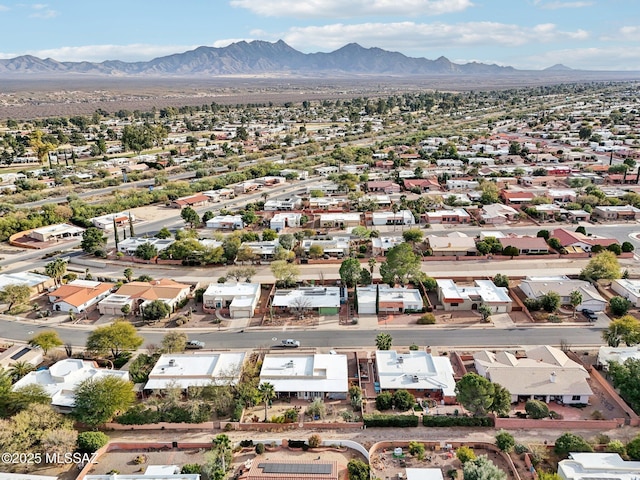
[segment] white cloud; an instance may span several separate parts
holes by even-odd
[[[385,15],[437,15],[463,11],[473,6],[472,0],[352,0],[348,1],[340,0],[237,0],[231,0],[230,5],[247,9],[256,14],[265,16],[276,17],[321,18],[344,18],[360,16],[364,14],[372,16]]]
[[[99,62],[107,60],[138,61],[150,60],[157,57],[179,53],[196,48],[198,46],[168,45],[131,44],[127,45],[95,45],[63,47],[51,49],[26,51],[19,53],[0,53],[0,58],[13,58],[20,55],[32,55],[41,58],[52,58],[59,61],[84,61]]]
[[[543,9],[554,10],[566,8],[582,8],[594,5],[594,1],[560,1],[542,2],[538,0],[534,4]]]
[[[624,26],[612,35],[608,35],[601,37],[601,40],[606,41],[633,42],[640,42],[640,26]]]
[[[59,13],[55,10],[51,9],[47,4],[34,4],[29,7],[34,11],[34,12],[29,15],[29,17],[33,18],[48,19],[57,17]]]
[[[533,69],[545,68],[555,64],[561,63],[573,69],[590,70],[631,71],[640,71],[640,46],[636,47],[631,47],[626,45],[619,47],[611,47],[607,48],[597,47],[559,50],[549,51],[544,53],[521,58],[519,59],[523,66],[518,68],[535,68]]]
[[[554,24],[542,24],[530,27],[490,22],[474,22],[454,24],[435,23],[425,24],[410,22],[390,23],[334,24],[321,26],[299,27],[292,28],[281,38],[294,47],[304,51],[329,50],[339,48],[347,43],[355,42],[367,47],[377,46],[386,49],[406,51],[424,51],[428,49],[439,48],[476,47],[480,46],[519,47],[529,44],[537,44],[571,40],[585,40],[589,35],[584,29],[568,32],[558,30]]]
[[[7,6],[2,4],[0,4],[0,12],[4,11],[8,11],[11,9]]]

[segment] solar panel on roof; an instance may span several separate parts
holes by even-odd
[[[317,463],[309,464],[298,464],[276,463],[261,463],[257,466],[262,469],[263,473],[279,474],[322,475],[328,475],[332,473],[332,465],[330,464]]]
[[[11,356],[11,360],[17,360],[23,356],[30,351],[30,349],[25,347]]]

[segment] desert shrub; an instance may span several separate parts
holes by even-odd
[[[417,323],[417,324],[424,325],[431,325],[436,323],[436,318],[434,314],[432,313],[426,313],[424,314],[418,318]]]
[[[542,307],[541,303],[538,299],[532,298],[525,298],[523,302],[526,308],[530,311],[537,311],[541,309]]]
[[[86,453],[93,453],[103,446],[109,442],[109,437],[102,432],[96,431],[88,431],[79,433],[77,439],[77,447],[79,452]]]
[[[262,443],[258,443],[257,445],[256,443],[255,450],[256,454],[260,455],[264,453],[265,451],[265,445]]]
[[[537,419],[541,419],[549,417],[549,410],[548,406],[544,402],[537,400],[528,400],[525,405],[525,410],[527,414],[530,418]]]
[[[515,440],[514,436],[510,433],[501,429],[496,436],[496,444],[501,451],[509,452],[514,449],[515,444]]]
[[[419,422],[419,417],[415,415],[388,415],[374,414],[372,415],[364,415],[363,420],[366,427],[417,427]]]
[[[461,462],[463,464],[476,458],[475,452],[470,447],[464,446],[460,446],[456,451],[456,456]]]
[[[246,440],[241,440],[239,443],[240,447],[242,447],[244,448],[253,446],[253,440],[249,439],[244,439]]]
[[[376,408],[381,411],[388,410],[392,408],[393,402],[393,395],[389,392],[383,392],[376,396]]]
[[[321,438],[318,434],[314,434],[309,437],[309,438],[307,442],[310,448],[316,448],[320,446],[322,442]]]
[[[181,474],[201,474],[201,472],[202,468],[200,464],[184,464],[181,469]]]

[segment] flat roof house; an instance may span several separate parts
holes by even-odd
[[[593,393],[588,383],[589,374],[583,366],[569,359],[566,354],[559,349],[549,346],[539,346],[526,349],[526,357],[519,357],[507,351],[500,351],[496,353],[486,350],[474,354],[474,361],[477,372],[488,379],[505,387],[511,394],[512,403],[534,399],[541,400],[547,403],[553,401],[563,404],[587,404],[590,397]]]
[[[323,228],[346,228],[359,226],[361,222],[361,213],[346,213],[324,213],[319,215],[319,225]]]
[[[4,368],[8,369],[18,362],[26,362],[36,368],[42,362],[44,357],[42,348],[32,347],[28,345],[19,345],[17,344],[10,347],[3,352],[0,352],[0,369]]]
[[[602,311],[606,308],[607,302],[589,282],[571,279],[565,276],[550,276],[548,277],[528,277],[520,282],[520,288],[525,295],[529,298],[538,298],[549,292],[555,292],[560,295],[562,304],[570,304],[570,296],[572,291],[577,290],[582,294],[583,300],[581,304],[577,306],[577,311],[586,308],[597,312]]]
[[[75,398],[74,391],[80,383],[88,379],[98,380],[109,376],[113,376],[129,381],[128,371],[98,368],[95,362],[69,358],[57,362],[47,369],[32,371],[15,383],[12,387],[14,391],[26,386],[36,384],[42,386],[47,394],[51,399],[51,406],[68,411],[74,406]]]
[[[562,460],[558,463],[558,468],[557,473],[562,480],[636,480],[640,474],[640,462],[636,461],[626,461],[620,457],[617,453],[581,453],[571,452],[568,459]]]
[[[300,227],[300,223],[302,215],[303,214],[291,212],[279,212],[272,217],[270,221],[270,228],[278,233],[282,231],[286,228],[293,228]]]
[[[84,228],[64,223],[63,224],[53,225],[37,228],[31,231],[28,235],[31,238],[37,241],[43,242],[47,242],[55,240],[62,240],[82,236],[85,230]]]
[[[83,280],[75,280],[67,284],[61,286],[48,294],[50,303],[52,303],[54,311],[80,313],[87,311],[111,293],[111,289],[115,287],[115,284]]]
[[[214,217],[206,222],[206,228],[235,230],[244,228],[244,223],[241,215],[219,215]]]
[[[371,215],[372,224],[375,226],[392,225],[416,225],[414,214],[409,210],[401,210],[396,213],[390,211],[372,212]]]
[[[436,224],[468,224],[471,219],[470,215],[463,208],[454,208],[456,209],[444,210],[437,210],[429,212],[425,212],[424,215],[427,223]]]
[[[605,220],[623,220],[627,221],[640,219],[640,209],[637,208],[631,205],[619,205],[615,206],[598,206],[594,207],[592,215],[595,217]]]
[[[260,383],[269,383],[273,385],[278,396],[286,396],[303,399],[325,398],[338,399],[345,399],[349,388],[347,361],[346,355],[340,354],[308,354],[304,355],[296,354],[289,355],[267,354],[264,358],[260,374]]]
[[[338,466],[337,461],[327,461],[317,460],[312,463],[303,461],[289,460],[283,463],[263,461],[253,461],[247,475],[246,480],[298,480],[302,479],[309,480],[338,480]]]
[[[203,307],[205,311],[210,312],[220,309],[228,308],[231,318],[249,318],[253,316],[259,303],[261,291],[261,285],[258,283],[223,284],[211,283],[203,294]]]
[[[145,244],[153,245],[157,250],[159,252],[163,251],[175,242],[175,240],[171,238],[163,239],[152,237],[129,237],[118,242],[118,251],[128,256],[131,256],[135,254],[138,247]]]
[[[490,307],[493,312],[500,313],[510,312],[512,308],[512,301],[508,293],[508,289],[504,287],[498,287],[490,280],[475,280],[473,286],[469,286],[457,285],[452,279],[437,279],[438,299],[443,306],[445,311],[454,311],[477,310],[482,304]]]
[[[245,357],[245,352],[239,352],[199,353],[165,354],[161,355],[149,374],[148,380],[143,390],[163,390],[173,387],[179,387],[183,389],[213,385],[217,386],[236,385],[239,381]]]
[[[116,228],[129,224],[130,218],[132,222],[135,221],[134,215],[129,212],[119,212],[117,213],[109,214],[95,217],[90,220],[95,227],[104,230],[113,230],[115,221]]]
[[[443,237],[432,235],[428,235],[426,238],[434,256],[471,256],[475,255],[477,251],[476,247],[475,238],[461,234],[465,236],[457,235],[450,235]]]
[[[305,311],[315,310],[321,315],[338,315],[341,302],[340,291],[340,287],[301,287],[297,289],[277,289],[274,294],[272,299],[271,306],[285,310],[292,311],[296,311],[300,314]]]
[[[448,356],[433,356],[429,353],[422,351],[411,351],[407,353],[399,353],[394,350],[378,351],[375,354],[376,367],[379,381],[379,386],[382,391],[395,391],[401,389],[406,389],[418,397],[443,400],[448,404],[456,403],[455,398],[455,383],[452,366]]]
[[[424,305],[422,297],[419,290],[401,287],[397,287],[393,288],[387,285],[380,284],[357,287],[357,310],[359,314],[373,314],[387,312],[419,311],[423,309]]]
[[[33,292],[42,293],[50,287],[55,285],[55,280],[50,277],[30,272],[16,272],[12,273],[0,273],[0,290],[1,290],[10,285],[26,285],[30,287]]]
[[[382,256],[386,255],[387,251],[392,248],[400,244],[406,242],[402,236],[393,236],[389,237],[375,237],[370,239],[372,250],[372,256]]]
[[[320,238],[316,237],[317,238],[310,238],[302,240],[302,247],[306,254],[308,253],[312,245],[318,245],[322,247],[325,254],[338,257],[348,255],[350,247],[350,237],[324,237]]]
[[[612,281],[611,287],[614,292],[630,301],[636,307],[640,307],[640,280],[636,279],[617,279]]]

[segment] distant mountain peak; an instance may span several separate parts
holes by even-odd
[[[555,65],[545,68],[544,71],[569,71],[573,70],[573,69],[562,64],[555,64]]]

